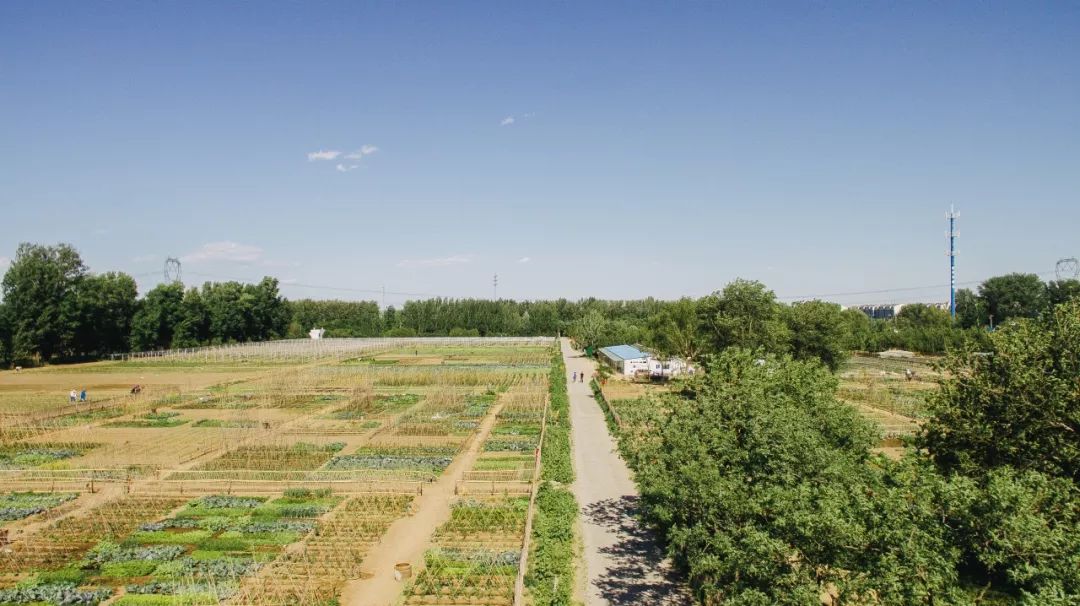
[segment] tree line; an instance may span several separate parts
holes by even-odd
[[[210,281],[197,288],[162,283],[139,298],[134,278],[124,273],[91,274],[75,249],[65,244],[50,246],[23,243],[3,278],[0,307],[0,364],[101,357],[111,353],[283,338],[305,338],[311,328],[324,328],[328,337],[427,336],[571,336],[582,345],[596,347],[622,343],[641,344],[664,354],[692,358],[734,346],[821,360],[834,369],[850,350],[877,351],[893,347],[934,354],[972,341],[985,347],[987,329],[1020,318],[1036,318],[1057,303],[1080,295],[1080,282],[1073,280],[1045,283],[1031,274],[1014,274],[988,279],[976,292],[965,290],[958,292],[956,322],[942,309],[918,304],[905,306],[894,320],[871,319],[860,311],[816,300],[785,305],[760,282],[737,280],[709,296],[666,301],[650,298],[635,300],[566,299],[529,301],[433,298],[381,309],[374,301],[287,300],[280,295],[277,279],[267,277],[256,284]]]
[[[637,474],[647,518],[660,529],[678,566],[685,571],[700,603],[744,605],[863,604],[929,605],[1020,604],[1041,605],[1076,604],[1080,598],[1080,454],[1080,300],[1072,300],[1034,318],[1015,319],[989,335],[983,351],[963,347],[947,355],[942,386],[931,398],[929,417],[908,452],[897,461],[874,453],[878,430],[837,397],[837,378],[819,363],[734,346],[704,359],[705,370],[675,393],[645,408],[654,414],[634,435],[650,437],[632,443],[625,435],[621,444]]]

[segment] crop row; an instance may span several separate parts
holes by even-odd
[[[462,500],[453,504],[450,519],[437,529],[433,537],[434,547],[425,554],[425,566],[406,590],[406,604],[484,604],[508,606],[513,602],[514,584],[519,564],[520,552],[528,506],[528,498],[499,498],[490,500]]]
[[[233,603],[255,606],[288,604],[302,606],[328,603],[336,598],[346,580],[361,576],[360,565],[371,546],[375,544],[393,521],[408,513],[413,497],[400,495],[378,496],[371,495],[351,498],[317,522],[316,531],[311,534],[295,549],[291,549],[266,566],[257,574],[244,581]]]

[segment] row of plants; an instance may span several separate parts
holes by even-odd
[[[435,532],[435,539],[452,543],[456,540],[483,533],[501,533],[520,536],[524,527],[529,501],[528,497],[506,497],[508,498],[491,501],[467,499],[460,500],[452,504],[450,518]]]
[[[449,466],[458,450],[452,446],[403,446],[401,447],[362,447],[350,454],[337,456],[328,462],[324,469],[335,471],[358,470],[386,470],[390,471],[405,470],[430,473],[431,480],[438,476]]]
[[[349,579],[359,578],[365,573],[359,568],[371,546],[377,543],[390,524],[409,512],[413,497],[409,495],[387,495],[369,494],[350,498],[318,521],[318,532],[311,534],[299,545],[275,560],[257,576],[245,578],[234,604],[294,604],[328,606],[336,605],[343,584]]]
[[[304,442],[300,442],[290,445],[249,445],[239,447],[201,465],[198,469],[203,471],[256,470],[276,471],[283,470],[313,470],[322,467],[338,452],[344,447],[344,443],[315,444]]]
[[[495,605],[512,603],[515,580],[521,554],[517,551],[506,551],[483,549],[436,548],[425,553],[425,567],[408,587],[406,604],[448,604],[473,603]]]
[[[207,428],[254,428],[259,426],[259,422],[251,419],[233,419],[229,420],[215,419],[201,419],[192,424],[192,427]]]
[[[525,582],[535,606],[569,606],[572,602],[574,582],[575,542],[575,529],[578,513],[578,504],[570,490],[550,482],[543,482],[537,494],[535,516],[533,522],[532,545]]]
[[[4,557],[0,559],[0,573],[27,577],[19,585],[20,589],[42,588],[41,591],[57,591],[69,593],[86,584],[86,576],[79,568],[79,563],[94,545],[103,542],[119,542],[125,539],[142,524],[157,519],[185,503],[185,498],[171,498],[122,497],[102,504],[78,515],[61,518],[47,527],[6,548]],[[14,597],[9,595],[7,603],[13,603]],[[28,592],[24,597],[32,597]]]
[[[577,524],[578,506],[573,493],[564,485],[574,479],[570,448],[569,403],[565,365],[560,351],[553,354],[549,394],[550,401],[541,462],[541,483],[536,495],[531,542],[531,549],[525,581],[529,595],[534,606],[568,606],[572,604],[576,548],[575,529]]]
[[[328,416],[333,419],[344,420],[363,420],[372,415],[392,413],[408,408],[420,402],[423,396],[413,393],[405,393],[372,395],[368,393],[358,397],[354,397],[349,403],[333,412]]]
[[[109,422],[103,425],[103,427],[112,428],[163,428],[176,427],[189,422],[185,419],[181,418],[181,413],[169,411],[171,412],[151,412],[140,415],[132,419]]]
[[[423,406],[416,408],[403,415],[396,423],[395,433],[405,436],[426,437],[456,436],[464,438],[475,431],[498,397],[498,392],[493,388],[483,393],[463,396],[450,392],[431,395]]]
[[[542,449],[542,462],[541,479],[567,484],[575,480],[571,457],[569,399],[567,391],[566,369],[561,353],[557,350],[551,354],[551,366],[549,382],[549,404],[547,421]]]
[[[24,492],[14,492],[0,495],[0,521],[10,521],[17,520],[45,512],[62,504],[76,499],[78,495],[74,493],[46,493]]]
[[[440,526],[433,536],[434,548],[425,553],[425,567],[406,589],[406,604],[480,604],[509,606],[513,603],[514,584],[520,563],[520,546],[528,508],[528,498],[509,497],[486,500],[464,499],[452,504],[450,519]]]
[[[485,441],[484,451],[489,452],[534,452],[539,444],[539,436],[525,436],[503,437],[494,436]]]
[[[105,540],[98,543],[78,561],[63,568],[40,573],[20,587],[22,594],[5,596],[0,603],[27,604],[38,602],[61,604],[94,604],[112,594],[115,588],[123,587],[127,595],[117,602],[123,604],[217,603],[235,593],[242,578],[253,573],[276,556],[285,546],[301,539],[315,528],[315,520],[341,501],[327,490],[291,489],[278,499],[225,495],[212,495],[193,500],[176,515],[143,524],[121,541]],[[64,591],[75,597],[64,597]]]
[[[11,470],[28,469],[57,462],[79,456],[98,446],[98,444],[80,443],[41,443],[35,444],[19,443],[0,445],[0,470]]]

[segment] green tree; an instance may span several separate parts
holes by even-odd
[[[383,313],[383,322],[384,332],[399,327],[399,321],[397,311],[394,306],[388,306]]]
[[[552,301],[540,301],[530,304],[523,316],[524,325],[523,329],[526,335],[556,336],[562,329],[557,307]]]
[[[956,304],[956,324],[962,328],[973,328],[982,327],[988,325],[988,315],[984,301],[969,289],[961,289],[956,292],[955,306]]]
[[[737,279],[719,292],[706,297],[699,302],[698,311],[704,336],[714,351],[721,351],[729,347],[737,347],[749,349],[761,349],[768,352],[780,353],[788,350],[789,332],[783,320],[782,307],[776,300],[775,294],[759,282]]]
[[[843,309],[840,315],[843,334],[843,348],[847,351],[877,351],[874,329],[871,320],[868,315],[856,308]]]
[[[201,292],[196,288],[190,288],[184,294],[180,306],[171,342],[171,347],[178,348],[196,347],[210,340],[210,324],[209,313],[203,300]]]
[[[1009,465],[1021,471],[1034,470],[1050,475],[1080,480],[1080,391],[1077,387],[1077,378],[1080,374],[1080,300],[1059,306],[1042,320],[1027,320],[1009,324],[990,336],[988,356],[967,350],[951,354],[945,362],[946,379],[930,399],[931,417],[924,426],[921,442],[943,469],[976,476],[983,470]]]
[[[988,279],[979,287],[979,297],[983,302],[988,315],[995,325],[1000,325],[1013,318],[1034,318],[1046,309],[1047,291],[1045,284],[1034,274],[1013,273]]]
[[[607,321],[599,311],[592,310],[572,324],[568,330],[568,335],[574,339],[581,348],[591,347],[595,348],[618,344],[606,342],[607,334]]]
[[[947,526],[954,530],[956,544],[961,547],[970,574],[975,574],[983,587],[994,587],[1007,595],[1018,595],[1022,604],[1074,604],[1080,596],[1080,491],[1071,479],[1051,477],[1036,471],[1019,472],[1009,466],[992,468],[977,478],[960,475],[951,476],[948,491],[943,494],[947,515],[943,518]]]
[[[654,317],[652,324],[653,340],[661,351],[668,354],[680,356],[688,360],[694,360],[700,355],[703,345],[703,340],[699,325],[697,302],[693,299],[685,297],[670,304]]]
[[[840,603],[863,603],[858,597],[876,594],[880,604],[958,604],[957,552],[949,548],[947,528],[938,522],[943,514],[935,496],[942,491],[938,476],[910,461],[904,466],[870,458],[870,448],[876,440],[876,430],[850,407],[835,400],[836,380],[822,365],[731,348],[707,363],[705,375],[692,380],[681,393],[663,402],[672,413],[658,424],[657,440],[646,445],[636,467],[646,511],[664,532],[676,562],[685,569],[701,603],[815,605],[824,592],[834,593]]]
[[[930,329],[949,329],[952,322],[948,311],[935,306],[918,303],[904,305],[896,317],[897,328],[902,330],[907,329],[923,330]]]
[[[0,367],[4,367],[8,366],[13,362],[12,339],[12,334],[10,322],[8,315],[7,306],[0,300]]]
[[[1050,281],[1047,285],[1047,299],[1048,305],[1052,307],[1076,299],[1080,299],[1080,280],[1072,279]]]
[[[97,355],[127,351],[130,344],[133,317],[137,308],[137,285],[131,276],[121,273],[110,272],[105,274],[84,276],[77,286],[76,296],[79,313],[79,324],[76,332],[74,349],[78,354]]]
[[[848,350],[845,346],[845,325],[840,305],[818,301],[808,301],[794,304],[788,308],[785,316],[790,334],[791,352],[794,358],[802,360],[818,359],[832,370],[837,370],[847,357]]]
[[[8,311],[14,355],[18,358],[38,356],[46,362],[57,354],[72,353],[80,319],[76,290],[86,274],[86,268],[76,250],[68,244],[46,246],[24,243],[18,246],[15,258],[4,275],[0,288]]]
[[[168,284],[160,284],[148,292],[141,301],[132,321],[131,338],[131,346],[133,350],[138,351],[165,349],[171,346],[176,328],[182,318],[181,308],[184,297],[184,286],[178,282]]]

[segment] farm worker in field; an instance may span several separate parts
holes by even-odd
[[[75,389],[72,389],[69,394],[69,402],[74,404],[77,400],[77,393]]]
[[[87,393],[85,389],[85,388],[81,390],[80,397],[80,401],[82,402],[86,402],[87,398]]]

